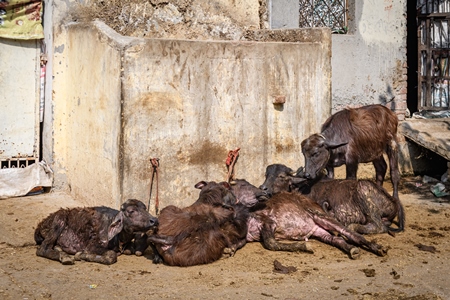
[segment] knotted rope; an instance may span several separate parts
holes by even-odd
[[[148,211],[150,208],[150,203],[152,195],[153,183],[155,175],[156,175],[156,187],[155,206],[155,211],[157,215],[159,212],[159,202],[158,193],[159,195],[158,180],[159,182],[158,176],[159,158],[151,158],[150,161],[152,165],[152,174],[150,183],[150,187],[148,205]]]
[[[240,148],[236,148],[235,150],[230,150],[227,157],[226,162],[227,169],[228,171],[227,180],[228,184],[233,178],[234,176],[234,166],[238,158]]]

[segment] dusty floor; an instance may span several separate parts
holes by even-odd
[[[144,257],[121,256],[116,264],[109,266],[83,262],[68,267],[36,256],[33,236],[34,228],[41,219],[61,207],[73,207],[79,204],[64,193],[53,193],[35,196],[0,200],[0,299],[159,299],[163,298],[182,299],[409,299],[450,299],[450,288],[448,270],[450,255],[450,197],[436,198],[431,194],[428,186],[412,179],[409,185],[404,184],[400,197],[405,207],[407,220],[406,230],[395,237],[387,235],[376,235],[367,237],[390,247],[388,255],[382,258],[364,251],[360,260],[351,260],[339,250],[313,240],[309,241],[315,249],[315,254],[273,252],[265,250],[259,243],[248,244],[233,257],[207,265],[182,268],[152,264],[150,252]],[[95,0],[94,7],[79,12],[73,19],[80,20],[99,18],[121,34],[130,36],[202,39],[245,39],[248,28],[237,23],[225,13],[212,11],[208,3],[192,5],[190,0],[179,0],[170,5],[164,1],[150,0],[151,6],[139,0],[117,0],[99,1]],[[296,267],[296,271],[285,275],[273,271],[275,260],[286,266]]]
[[[116,264],[109,266],[78,261],[75,265],[68,266],[36,256],[33,238],[34,228],[39,220],[60,207],[78,206],[76,201],[61,193],[52,193],[35,196],[0,200],[0,299],[158,299],[162,298],[183,299],[217,299],[221,298],[262,299],[450,299],[448,264],[450,257],[450,197],[435,198],[425,185],[415,188],[421,181],[412,179],[403,183],[401,198],[406,210],[407,223],[406,231],[393,237],[386,234],[367,237],[390,247],[388,256],[381,258],[365,251],[359,260],[351,260],[339,250],[314,240],[310,242],[315,250],[315,254],[273,252],[266,250],[258,243],[248,244],[231,258],[221,260],[212,264],[183,268],[152,264],[150,252],[145,257],[121,256]],[[295,267],[297,271],[287,274],[274,273],[274,260],[285,266]]]

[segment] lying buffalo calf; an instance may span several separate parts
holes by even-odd
[[[251,213],[248,224],[248,228],[247,241],[261,241],[266,249],[278,251],[296,251],[313,252],[309,245],[305,243],[310,237],[339,248],[349,255],[353,260],[360,256],[359,246],[380,256],[386,255],[387,249],[373,242],[369,242],[361,235],[348,229],[342,225],[333,218],[327,215],[320,206],[309,198],[299,193],[280,192],[268,200],[265,204],[264,208],[258,209]],[[300,241],[295,243],[282,243],[278,240],[287,240]],[[340,236],[332,235],[336,231]]]
[[[116,262],[118,253],[121,249],[121,245],[125,245],[133,240],[137,233],[153,230],[158,226],[158,220],[147,212],[145,204],[138,200],[130,199],[121,205],[120,211],[106,207],[96,207],[61,209],[53,213],[39,223],[35,231],[34,238],[38,246],[36,255],[59,261],[64,264],[73,264],[75,259],[111,265]]]
[[[148,236],[148,241],[155,254],[153,262],[158,263],[162,262],[172,266],[188,266],[211,263],[221,258],[224,252],[232,254],[246,244],[248,208],[242,204],[238,203],[228,183],[224,182],[218,183],[212,181],[208,183],[201,181],[195,187],[201,189],[198,200],[188,207],[180,208],[170,205],[161,210],[159,217],[159,226],[157,234]]]
[[[338,180],[328,179],[312,181],[306,181],[298,171],[295,172],[287,166],[280,164],[273,164],[266,167],[266,179],[260,188],[264,190],[270,195],[278,193],[282,191],[298,191],[305,194],[320,205],[327,214],[335,218],[341,223],[351,229],[361,234],[390,233],[400,232],[404,230],[405,217],[403,207],[399,199],[392,196],[382,187],[369,180]],[[398,228],[391,228],[390,226],[396,217],[398,221]]]
[[[257,203],[262,202],[267,200],[268,198],[267,192],[253,185],[244,179],[236,179],[230,182],[231,189],[236,198],[237,202],[241,203],[247,207],[254,207]]]

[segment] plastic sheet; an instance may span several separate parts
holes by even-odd
[[[53,182],[53,172],[44,160],[24,168],[18,168],[0,169],[0,199],[2,199],[27,195],[32,190],[36,187],[51,187]]]

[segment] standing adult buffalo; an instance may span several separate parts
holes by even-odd
[[[358,164],[372,162],[376,171],[376,183],[381,186],[384,180],[387,169],[387,164],[382,154],[386,153],[389,159],[390,175],[393,186],[393,196],[398,199],[398,186],[400,179],[398,164],[398,151],[397,134],[398,120],[397,115],[383,105],[369,105],[354,109],[348,108],[334,114],[322,125],[321,133],[316,133],[301,142],[302,151],[305,159],[305,176],[310,179],[314,179],[319,176],[325,167],[328,178],[334,178],[334,168],[346,164],[346,179],[356,179]]]

